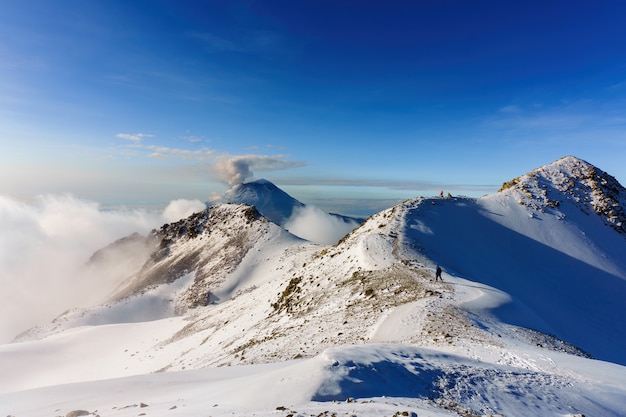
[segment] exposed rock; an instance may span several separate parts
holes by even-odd
[[[539,211],[557,209],[566,200],[573,204],[586,214],[594,213],[601,217],[602,221],[626,237],[626,189],[612,176],[587,162],[572,156],[568,156],[548,165],[536,169],[524,175],[503,184],[499,192],[517,192],[518,203]]]
[[[88,411],[84,410],[75,410],[68,412],[66,415],[66,417],[77,417],[91,415],[92,413]]]

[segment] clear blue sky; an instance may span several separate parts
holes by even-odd
[[[390,201],[445,191],[474,196],[495,192],[503,182],[567,155],[579,156],[626,183],[626,3],[622,1],[345,1],[152,1],[2,0],[0,6],[0,193],[26,199],[38,194],[67,192],[106,204],[163,204],[174,198],[207,198],[230,187],[224,181],[235,178],[268,178],[302,201],[343,212],[370,211]]]

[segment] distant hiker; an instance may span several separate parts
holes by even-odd
[[[437,266],[436,271],[436,277],[435,281],[441,280],[443,282],[441,275],[442,274],[442,270],[440,266]]]
[[[442,189],[440,192],[440,197],[443,197],[443,193],[444,193]]]

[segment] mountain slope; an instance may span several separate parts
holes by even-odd
[[[451,417],[455,416],[560,417],[600,416],[607,417],[622,417],[626,409],[623,400],[626,393],[626,368],[615,365],[552,352],[538,356],[529,351],[514,352],[528,359],[528,366],[496,364],[463,355],[446,354],[433,350],[390,344],[370,344],[329,349],[317,357],[264,365],[225,367],[145,375],[6,393],[0,393],[0,405],[9,415],[39,417],[54,415],[95,415],[114,417],[148,416],[161,417],[180,415],[243,416],[358,416],[362,417],[401,416]],[[90,368],[96,372],[103,368],[97,361]]]
[[[579,175],[578,167],[589,165],[574,158],[566,158],[519,178],[515,185],[496,194],[478,199],[442,199],[415,202],[409,208],[408,220],[404,233],[407,245],[420,247],[424,255],[443,266],[448,272],[498,288],[511,296],[514,302],[504,305],[496,311],[499,317],[511,323],[553,334],[586,350],[598,358],[626,364],[626,328],[620,324],[626,308],[623,302],[626,296],[626,243],[615,216],[593,211],[592,207],[612,207],[613,213],[619,213],[625,206],[609,204],[591,187],[585,186],[586,176]],[[624,189],[617,184],[613,188],[617,191],[609,201],[624,201]],[[561,191],[563,183],[571,193]]]
[[[415,198],[374,215],[333,246],[315,245],[296,238],[246,205],[219,205],[158,230],[148,239],[154,250],[113,301],[95,308],[70,311],[49,326],[30,333],[31,340],[0,347],[0,373],[12,377],[0,382],[0,392],[22,391],[0,398],[23,409],[60,394],[58,390],[25,391],[35,387],[123,377],[131,378],[83,388],[89,393],[121,383],[155,404],[156,416],[166,415],[173,402],[132,387],[142,380],[176,396],[190,411],[210,407],[215,415],[246,414],[279,415],[280,399],[315,416],[331,408],[368,416],[399,412],[398,403],[424,416],[503,414],[508,416],[625,415],[626,384],[624,367],[589,359],[589,355],[620,364],[626,363],[623,299],[626,294],[626,246],[619,219],[623,204],[623,188],[595,170],[591,176],[588,164],[571,156],[522,176],[496,195],[479,198]],[[135,415],[137,410],[124,411],[112,396],[90,394],[94,409],[117,407],[116,416]],[[347,410],[329,402],[350,397],[367,399]],[[443,282],[434,281],[435,265],[444,267]],[[205,373],[170,373],[210,366]],[[153,378],[141,374],[164,371],[169,375]],[[173,389],[173,385],[191,383],[192,390]],[[258,365],[220,370],[219,365]],[[67,393],[63,405],[78,400]],[[217,382],[207,389],[207,378]],[[203,401],[192,393],[203,392]],[[240,386],[253,387],[243,393]]]
[[[252,182],[238,184],[226,191],[222,197],[217,203],[222,203],[245,204],[256,207],[263,216],[279,225],[284,225],[287,220],[291,217],[296,209],[304,207],[304,204],[300,202],[286,193],[271,182],[264,179],[260,179]]]
[[[224,294],[215,292],[214,289],[223,285],[227,279],[233,279],[231,274],[241,266],[250,251],[254,249],[268,251],[285,244],[302,243],[300,240],[266,219],[253,207],[241,204],[226,204],[210,207],[187,218],[174,223],[165,225],[149,238],[159,240],[159,246],[152,254],[140,272],[128,284],[118,296],[128,296],[156,285],[174,282],[186,274],[193,273],[194,277],[193,283],[177,302],[177,309],[183,311],[187,309],[218,302]]]
[[[210,207],[175,223],[167,224],[146,237],[135,235],[122,239],[94,254],[89,263],[117,271],[119,264],[128,264],[128,256],[132,257],[134,267],[118,277],[118,286],[110,298],[110,302],[102,307],[70,311],[58,318],[50,326],[40,326],[21,335],[17,340],[27,340],[55,333],[67,328],[83,325],[138,322],[182,315],[188,310],[202,306],[215,305],[235,297],[237,292],[272,279],[265,261],[293,247],[295,252],[311,250],[315,246],[294,236],[265,218],[253,207],[241,204],[225,204]],[[131,245],[141,247],[144,251],[140,254],[125,251]]]
[[[559,212],[558,208],[563,202],[575,207],[585,214],[596,213],[605,224],[611,227],[626,237],[626,189],[612,176],[587,162],[572,156],[568,156],[548,165],[538,168],[523,176],[514,179],[504,184],[500,192],[516,199],[518,203],[542,212],[548,211]]]
[[[255,307],[260,313],[249,327],[256,329],[254,334],[245,332],[228,350],[215,346],[210,362],[198,361],[197,365],[227,363],[241,346],[266,352],[249,356],[244,362],[272,361],[272,357],[287,358],[302,354],[319,354],[324,347],[357,341],[384,340],[388,331],[373,328],[367,337],[362,334],[361,323],[377,322],[397,307],[419,301],[424,309],[445,308],[460,322],[468,321],[455,308],[436,307],[434,302],[444,291],[459,294],[459,288],[430,282],[432,268],[438,263],[450,274],[483,283],[504,292],[511,300],[494,306],[499,317],[509,323],[549,333],[580,347],[598,358],[624,363],[624,330],[610,318],[621,317],[626,312],[621,301],[626,293],[625,281],[624,240],[614,228],[605,227],[603,215],[588,215],[580,204],[586,202],[583,193],[552,206],[531,204],[547,194],[559,195],[552,183],[568,183],[573,174],[571,167],[583,164],[580,160],[566,158],[540,170],[553,173],[544,179],[540,187],[531,185],[537,174],[520,177],[517,186],[481,199],[415,199],[377,214],[333,247],[322,249],[299,240],[267,221],[249,206],[235,205],[215,206],[159,230],[150,239],[158,244],[141,270],[127,281],[117,297],[121,302],[145,305],[157,286],[165,285],[163,292],[167,294],[167,285],[185,277],[187,283],[174,286],[165,311],[156,309],[154,318],[183,314],[187,309],[229,301],[210,310],[193,310],[187,327],[195,332],[205,331],[221,321],[234,322],[229,316],[238,303],[255,301],[256,279],[275,289],[264,304]],[[287,339],[293,332],[322,334],[312,350],[290,340],[283,346],[266,347],[268,343]],[[439,327],[436,323],[415,323],[413,329]],[[423,336],[416,331],[405,338],[422,343]],[[124,308],[138,312],[140,319],[148,315],[139,308]],[[466,337],[481,341],[484,335],[472,333]],[[132,314],[126,313],[126,321],[135,321]],[[94,322],[107,322],[101,317]]]

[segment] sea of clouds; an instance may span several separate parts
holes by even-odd
[[[198,200],[174,200],[162,210],[130,209],[103,209],[98,203],[78,198],[71,195],[43,195],[28,203],[6,196],[0,196],[0,313],[0,343],[9,342],[20,332],[38,324],[48,322],[69,308],[100,302],[107,297],[111,284],[107,279],[92,272],[87,273],[85,267],[93,253],[116,240],[134,233],[146,234],[163,224],[178,220],[205,208],[205,204]]]

